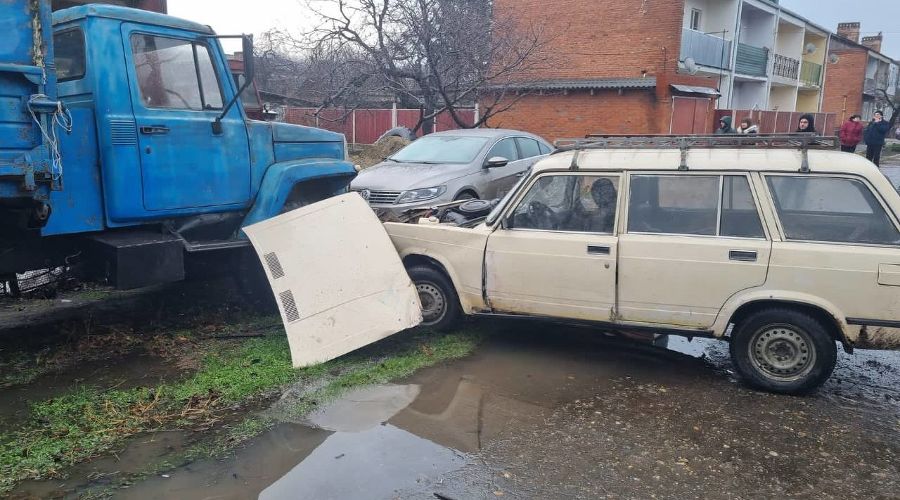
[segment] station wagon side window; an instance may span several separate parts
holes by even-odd
[[[514,138],[507,138],[500,141],[492,147],[485,160],[496,157],[503,157],[510,161],[515,161],[519,159],[519,156]]]
[[[628,231],[634,233],[670,234],[756,238],[766,238],[748,178],[744,175],[700,175],[642,174],[631,176],[628,221]]]
[[[870,188],[860,180],[843,177],[808,176],[765,176],[781,226],[788,240],[895,245],[900,244],[900,233]]]
[[[131,39],[134,61],[141,98],[144,105],[151,108],[181,109],[190,110],[214,110],[222,108],[223,102],[219,82],[209,49],[205,44],[179,39],[169,38],[145,34],[133,34]]]
[[[522,229],[573,232],[583,232],[611,234],[614,230],[616,211],[618,178],[614,176],[568,175],[548,175],[540,178],[533,184],[507,220],[508,227],[512,229]]]
[[[63,82],[80,79],[84,77],[86,70],[86,58],[85,41],[83,32],[79,27],[58,32],[54,34],[53,39],[57,78],[59,82]]]

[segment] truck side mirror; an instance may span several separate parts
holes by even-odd
[[[239,36],[242,40],[242,46],[244,61],[244,83],[241,87],[237,89],[235,94],[212,124],[212,128],[213,134],[217,135],[222,134],[223,130],[221,122],[240,96],[253,82],[255,67],[253,53],[253,36],[245,34],[243,35],[214,35],[207,38],[236,38]]]
[[[244,70],[245,86],[247,86],[255,79],[255,65],[254,54],[253,39],[252,35],[243,35],[242,40],[243,62]]]

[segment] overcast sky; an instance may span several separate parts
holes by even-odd
[[[247,0],[240,2],[223,2],[219,0],[168,0],[169,14],[212,25],[218,34],[261,33],[275,27],[291,30],[301,30],[310,26],[309,14],[303,7],[302,0]],[[838,22],[851,21],[861,21],[863,36],[883,31],[885,37],[882,52],[895,59],[900,59],[900,0],[780,0],[783,6],[834,32]],[[232,51],[234,46],[226,45],[226,50]],[[553,4],[548,0],[548,6]]]

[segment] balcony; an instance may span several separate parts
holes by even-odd
[[[767,73],[768,59],[769,50],[765,48],[756,47],[738,42],[738,47],[735,65],[735,72],[752,76],[765,77]]]
[[[820,87],[821,85],[823,67],[821,65],[807,61],[803,61],[800,70],[800,81],[804,86],[813,87]]]
[[[773,75],[795,81],[798,79],[800,66],[800,61],[795,59],[780,55],[781,54],[774,54]]]
[[[689,57],[693,58],[695,62],[699,65],[723,69],[729,69],[732,42],[719,37],[688,29],[682,29],[680,60],[684,60]]]
[[[875,96],[876,82],[875,78],[865,78],[864,83],[864,94]]]

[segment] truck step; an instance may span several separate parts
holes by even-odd
[[[158,284],[181,281],[185,277],[184,254],[184,243],[175,236],[148,231],[126,231],[93,235],[87,238],[88,261],[95,274],[105,279],[118,289],[131,289]]]

